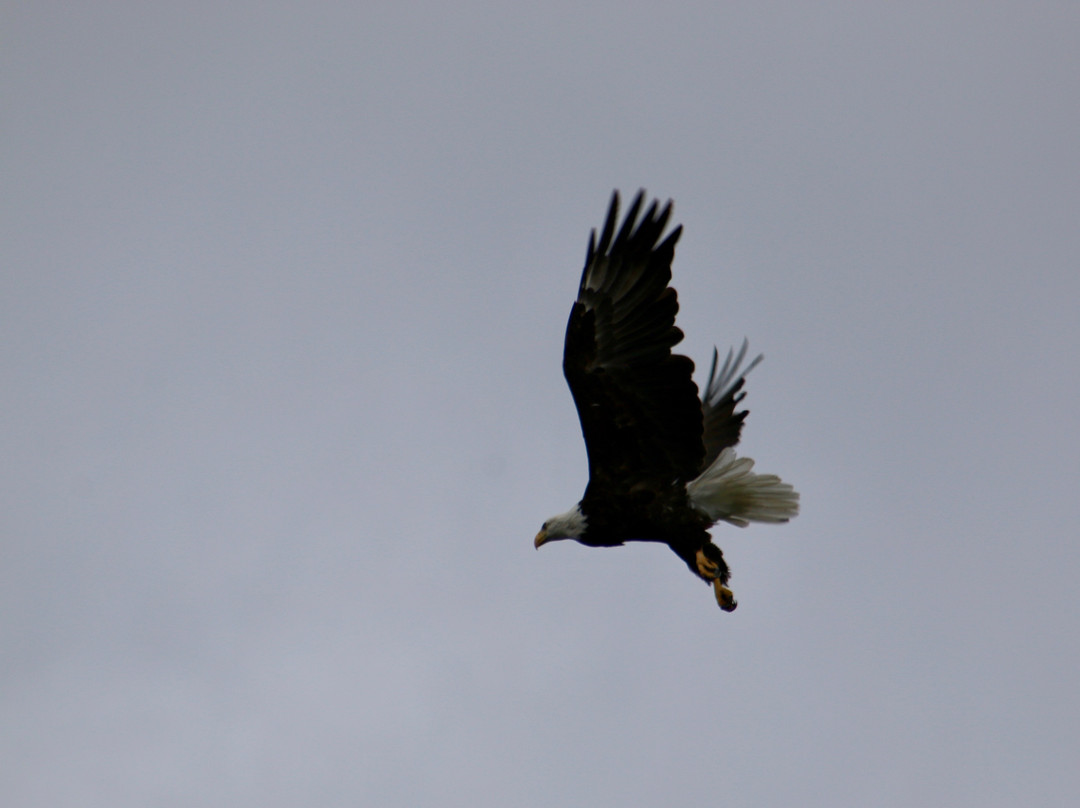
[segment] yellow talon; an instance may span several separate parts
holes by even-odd
[[[702,550],[698,550],[696,557],[696,561],[699,572],[702,576],[708,580],[714,580],[719,573],[719,566],[714,562],[708,558]]]
[[[713,583],[718,604],[722,610],[729,612],[734,611],[737,606],[732,590],[721,584],[719,580],[714,580]]]

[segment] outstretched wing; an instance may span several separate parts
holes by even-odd
[[[702,439],[702,408],[692,376],[693,361],[670,351],[684,336],[674,323],[678,307],[676,291],[669,286],[674,248],[682,229],[677,226],[661,243],[660,239],[671,215],[670,201],[660,210],[655,200],[638,221],[645,194],[639,191],[617,233],[619,194],[614,193],[599,243],[592,232],[578,294],[568,322],[564,353],[564,372],[577,407],[589,458],[590,482],[615,483],[627,490],[640,481],[655,480],[668,483],[677,478],[688,480],[696,476],[704,454]]]
[[[743,370],[739,370],[748,350],[748,342],[745,338],[738,354],[730,349],[722,369],[717,373],[718,353],[714,347],[714,354],[704,395],[702,396],[704,456],[699,471],[703,471],[710,466],[723,449],[735,446],[739,441],[743,423],[749,410],[735,411],[735,407],[747,394],[742,390],[747,374],[762,361],[763,355],[758,355]]]

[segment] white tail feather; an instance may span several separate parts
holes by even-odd
[[[797,514],[799,496],[790,484],[784,483],[777,475],[752,473],[753,459],[736,457],[733,449],[729,447],[723,450],[709,467],[698,477],[686,486],[691,505],[714,521],[722,520],[741,527],[747,526],[749,522],[778,523],[786,522]]]

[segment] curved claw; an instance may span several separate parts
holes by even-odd
[[[717,602],[721,609],[727,612],[733,612],[737,607],[737,603],[734,597],[732,590],[721,584],[718,579],[713,581]]]

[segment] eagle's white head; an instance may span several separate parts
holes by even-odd
[[[534,545],[537,549],[543,544],[549,541],[564,539],[580,539],[584,534],[587,523],[579,503],[570,510],[564,513],[550,518],[544,522],[541,529],[535,537]]]

